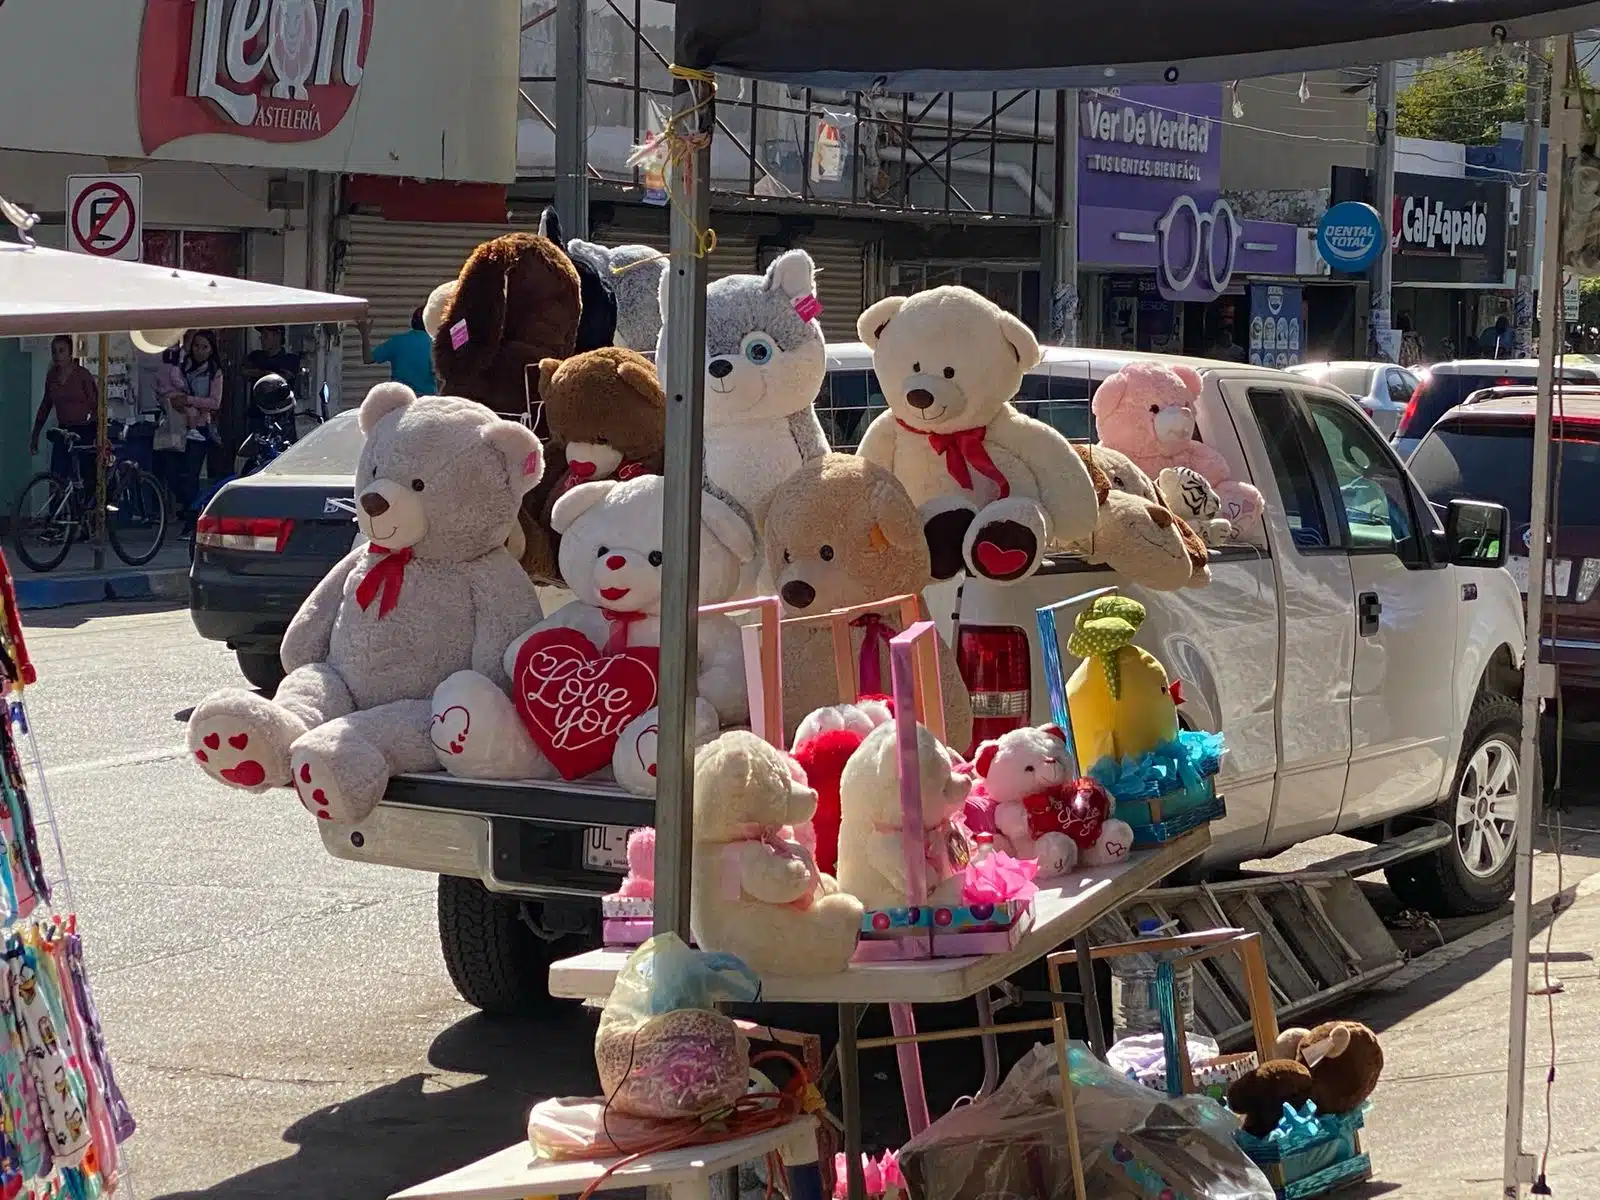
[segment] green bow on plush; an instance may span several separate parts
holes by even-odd
[[[1108,595],[1097,599],[1077,615],[1073,631],[1068,640],[1068,651],[1079,658],[1094,657],[1100,661],[1112,697],[1120,700],[1120,670],[1117,651],[1130,644],[1146,617],[1146,610],[1140,602],[1118,595]]]

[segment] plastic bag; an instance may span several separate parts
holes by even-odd
[[[713,1010],[718,1002],[752,1002],[759,996],[759,978],[735,956],[694,951],[673,933],[649,938],[628,957],[601,1015],[595,1046],[597,1068],[609,1108],[627,1115],[657,1119],[698,1116],[731,1103],[745,1091],[749,1073],[749,1041],[732,1020]]]
[[[1125,1037],[1109,1048],[1106,1061],[1112,1067],[1130,1078],[1138,1079],[1152,1069],[1166,1067],[1162,1033],[1132,1035]],[[1212,1039],[1203,1035],[1187,1033],[1186,1040],[1191,1066],[1197,1068],[1220,1057],[1219,1045]]]
[[[1265,1177],[1234,1142],[1237,1120],[1212,1100],[1192,1096],[1170,1099],[1132,1082],[1075,1043],[1069,1049],[1079,1136],[1088,1194],[1098,1200],[1154,1200],[1165,1192],[1195,1200],[1272,1200],[1275,1193]],[[992,1096],[951,1111],[904,1147],[898,1160],[912,1194],[922,1200],[1071,1200],[1074,1195],[1054,1045],[1042,1044],[1021,1060]]]

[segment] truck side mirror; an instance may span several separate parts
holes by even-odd
[[[1508,549],[1509,513],[1503,505],[1465,499],[1454,499],[1449,504],[1446,520],[1446,537],[1447,559],[1451,565],[1484,568],[1500,568],[1506,564]]]

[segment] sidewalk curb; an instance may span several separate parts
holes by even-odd
[[[188,596],[189,582],[187,568],[164,568],[153,570],[123,570],[98,574],[52,578],[47,575],[15,580],[15,589],[19,608],[24,611],[48,609],[113,600],[180,599]]]

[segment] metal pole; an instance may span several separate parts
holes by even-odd
[[[1545,606],[1545,576],[1555,363],[1560,341],[1562,313],[1561,206],[1566,152],[1577,111],[1569,108],[1568,79],[1570,35],[1555,41],[1556,84],[1553,91],[1545,205],[1547,235],[1540,289],[1543,307],[1533,447],[1528,547],[1530,583],[1526,601],[1526,646],[1523,684],[1513,925],[1503,1189],[1505,1200],[1518,1200],[1522,1185],[1533,1182],[1534,1159],[1522,1152],[1527,1056],[1527,1016],[1531,926],[1534,837],[1542,803],[1537,767],[1542,702],[1554,694],[1554,671],[1542,666],[1542,629]],[[1524,222],[1532,222],[1534,214],[1524,209]]]
[[[1533,353],[1534,297],[1538,270],[1537,211],[1540,195],[1540,151],[1543,102],[1547,69],[1540,44],[1530,43],[1526,47],[1527,62],[1525,119],[1523,128],[1522,169],[1524,175],[1520,189],[1520,212],[1515,303],[1515,357],[1530,358]]]
[[[709,224],[710,133],[715,116],[710,84],[676,80],[673,140],[696,135],[696,144],[667,173],[671,199],[671,236],[663,385],[667,396],[663,549],[665,564],[661,612],[660,719],[656,789],[655,933],[675,932],[687,941],[689,932],[695,706],[697,695],[697,622],[703,470],[703,427],[706,259],[700,255],[700,236]]]
[[[556,32],[556,85],[555,108],[556,172],[555,205],[566,237],[588,239],[589,219],[587,157],[588,113],[587,0],[558,0]]]
[[[93,569],[99,571],[105,567],[107,536],[106,530],[107,514],[107,473],[101,464],[108,445],[108,412],[106,395],[108,375],[109,337],[103,333],[98,336],[98,396],[96,408],[96,451],[94,463],[96,494],[97,529],[93,551]]]
[[[1052,290],[1048,300],[1050,307],[1050,336],[1064,346],[1078,346],[1080,339],[1079,317],[1080,299],[1078,280],[1079,252],[1078,238],[1079,176],[1079,91],[1057,90],[1055,97],[1055,163],[1053,231],[1053,271]]]
[[[1374,105],[1374,141],[1372,157],[1373,204],[1389,232],[1388,244],[1371,269],[1371,317],[1370,326],[1375,360],[1387,361],[1391,360],[1382,336],[1392,328],[1393,247],[1399,231],[1390,227],[1394,210],[1395,184],[1396,138],[1392,135],[1396,93],[1396,64],[1389,62],[1378,66]]]

